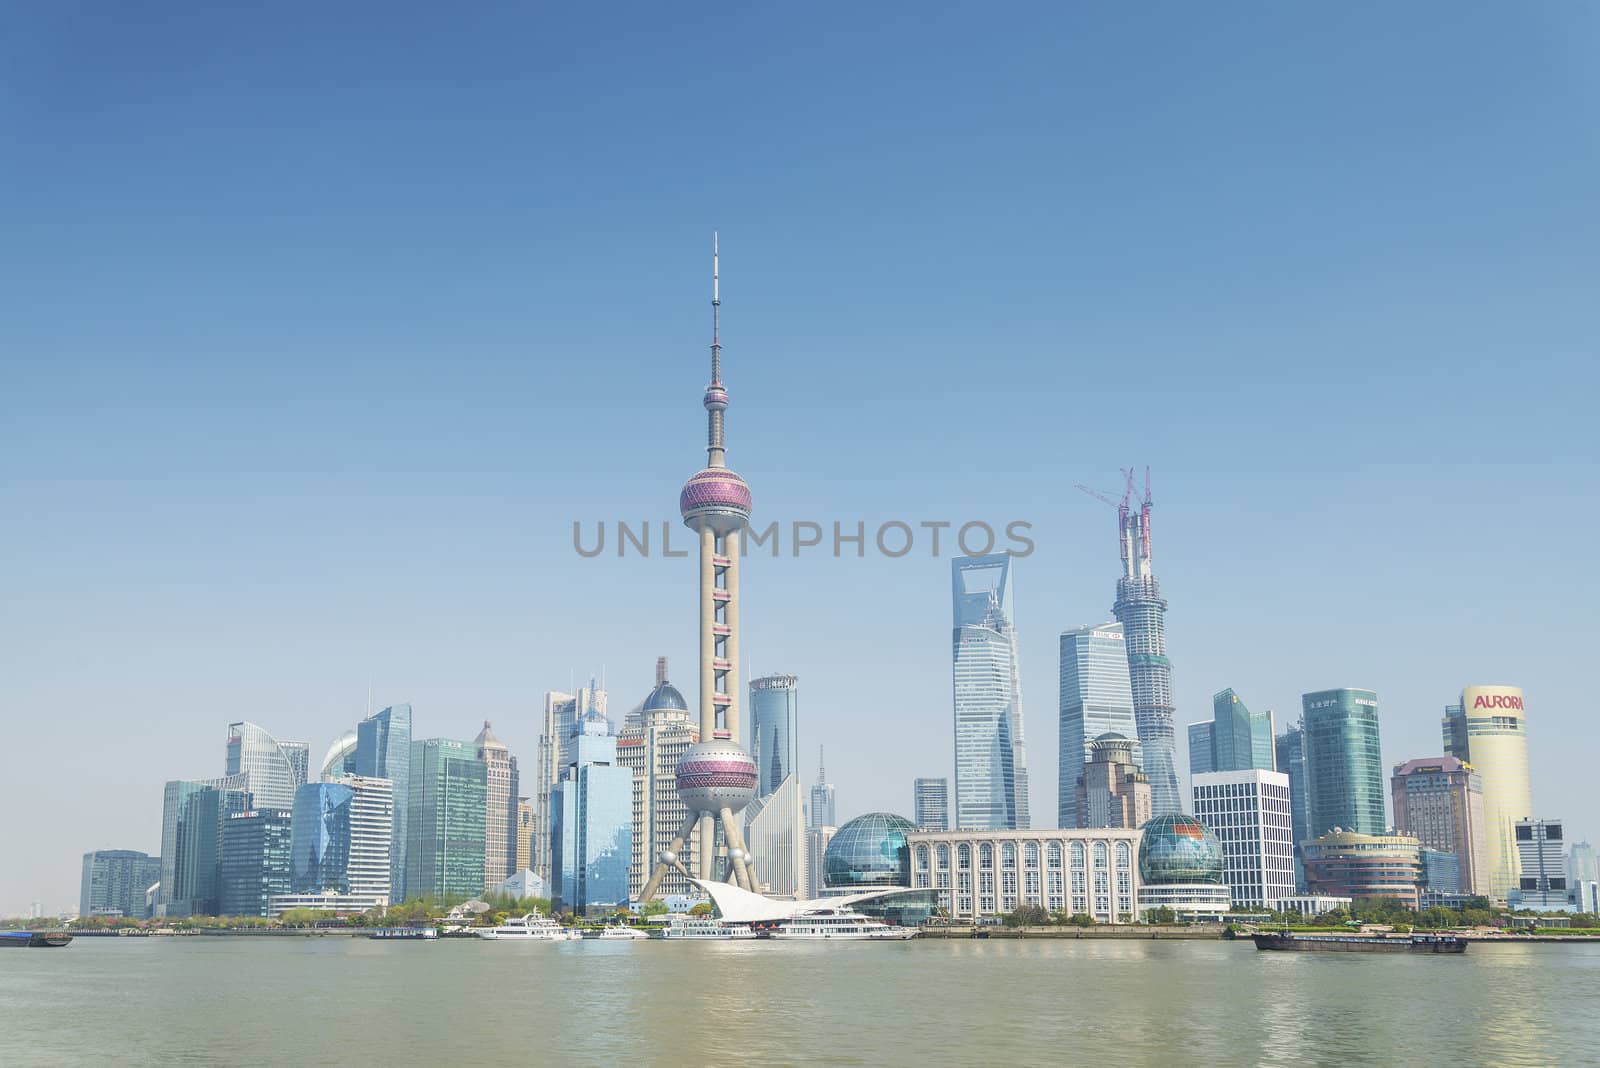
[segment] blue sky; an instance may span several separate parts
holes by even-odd
[[[702,461],[710,230],[721,228],[731,463],[751,481],[761,521],[1029,520],[1038,546],[1015,574],[1034,812],[1055,811],[1057,633],[1108,617],[1117,569],[1113,514],[1071,485],[1116,486],[1119,466],[1154,468],[1156,565],[1167,596],[1180,730],[1231,685],[1253,706],[1294,712],[1300,692],[1348,683],[1379,690],[1387,760],[1438,753],[1440,709],[1465,683],[1507,681],[1527,688],[1537,807],[1594,836],[1593,603],[1597,248],[1596,14],[1590,5],[1062,5],[553,10],[532,5],[116,6],[42,3],[13,6],[0,55],[0,702],[14,757],[2,779],[0,912],[75,901],[79,855],[90,848],[157,848],[161,782],[220,772],[226,723],[244,717],[320,750],[376,701],[412,700],[421,733],[471,738],[484,718],[531,764],[541,692],[602,671],[620,709],[644,695],[658,654],[688,688],[695,630],[693,561],[576,557],[571,523],[674,518],[678,486]],[[822,742],[843,815],[910,807],[911,778],[950,770],[949,564],[916,552],[902,559],[755,558],[745,570],[745,667],[800,674],[806,775]]]

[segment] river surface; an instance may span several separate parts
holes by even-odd
[[[950,940],[816,945],[757,943],[513,943],[472,940],[390,943],[342,937],[191,937],[187,938],[80,938],[64,949],[9,950],[0,955],[0,1065],[267,1064],[770,1065],[1395,1065],[1600,1065],[1600,945],[1472,945],[1463,957],[1260,953],[1246,941]]]

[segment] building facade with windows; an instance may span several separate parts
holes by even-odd
[[[1277,770],[1274,747],[1272,710],[1252,713],[1232,688],[1213,695],[1213,717],[1211,721],[1188,725],[1190,776],[1213,771]]]
[[[226,776],[242,775],[255,806],[292,809],[295,790],[306,781],[307,757],[306,742],[279,743],[271,734],[256,724],[241,721],[229,725],[226,747]]]
[[[1142,767],[1142,749],[1137,745],[1138,731],[1134,710],[1127,651],[1121,623],[1114,622],[1065,630],[1059,637],[1059,745],[1058,826],[1070,828],[1095,825],[1078,819],[1077,790],[1095,738],[1112,732],[1136,740],[1131,762]]]
[[[807,845],[799,772],[793,772],[786,777],[775,790],[765,796],[754,799],[744,810],[745,836],[752,858],[753,877],[760,891],[768,896],[783,898],[805,897]]]
[[[1298,721],[1274,740],[1276,770],[1286,775],[1289,781],[1296,884],[1299,891],[1303,893],[1306,887],[1301,843],[1310,836],[1308,790],[1305,757],[1305,734],[1303,721]]]
[[[912,887],[936,890],[938,902],[954,919],[969,920],[1008,913],[1025,904],[1039,905],[1052,912],[1089,915],[1102,923],[1131,922],[1137,917],[1140,883],[1136,861],[1141,833],[1135,829],[1060,830],[912,831],[905,834],[911,857]]]
[[[391,873],[392,828],[395,808],[392,783],[385,779],[352,775],[346,775],[337,781],[352,791],[350,814],[350,844],[346,878],[350,894],[365,899],[379,901],[386,906],[393,903]]]
[[[1152,817],[1152,794],[1148,779],[1135,762],[1136,740],[1115,732],[1108,732],[1091,741],[1089,762],[1084,765],[1076,786],[1075,815],[1080,828],[1140,828]]]
[[[953,609],[952,658],[955,758],[955,826],[966,829],[1015,829],[1029,827],[1028,786],[1020,688],[1017,639],[1012,620],[1011,558],[1007,553],[952,559]]]
[[[1416,909],[1419,904],[1419,884],[1422,876],[1420,844],[1415,837],[1392,834],[1369,835],[1336,828],[1304,843],[1306,873],[1312,894],[1352,898],[1357,900],[1393,897],[1409,908]]]
[[[267,917],[272,896],[291,893],[292,808],[258,808],[227,814],[222,825],[218,880],[219,915]]]
[[[1147,919],[1163,910],[1170,910],[1174,919],[1219,919],[1228,912],[1231,902],[1230,890],[1224,880],[1224,856],[1221,844],[1215,833],[1197,818],[1182,813],[1157,816],[1142,827],[1138,851],[1140,887],[1138,898],[1140,912]]]
[[[1360,834],[1381,835],[1390,827],[1385,814],[1384,767],[1381,756],[1377,694],[1371,689],[1341,688],[1304,694],[1302,699],[1308,796],[1309,836],[1319,836],[1337,827]]]
[[[1515,822],[1513,831],[1518,850],[1519,870],[1519,885],[1508,895],[1512,909],[1528,909],[1538,912],[1575,910],[1568,886],[1566,850],[1563,825],[1561,820],[1523,819]]]
[[[1294,848],[1289,776],[1268,770],[1255,769],[1206,773],[1192,777],[1194,816],[1214,832],[1223,850],[1224,876],[1234,907],[1257,908],[1295,894]]]
[[[145,892],[162,878],[162,858],[131,850],[100,850],[83,854],[79,914],[83,919],[93,916],[122,917],[141,919],[147,915]]]
[[[676,772],[680,756],[700,740],[698,718],[692,718],[685,698],[667,678],[667,658],[657,660],[656,683],[636,712],[630,715],[616,742],[618,763],[632,772],[632,860],[630,866],[630,899],[637,900],[660,854],[667,850],[687,815],[687,807],[677,793]],[[669,867],[658,892],[663,896],[684,895],[693,889],[681,873]],[[682,851],[681,859],[688,870],[696,872],[700,833],[697,823]]]
[[[485,768],[485,848],[484,891],[490,892],[514,872],[517,834],[516,800],[520,784],[517,761],[507,746],[496,737],[489,721],[485,720],[479,735],[474,740],[478,758]]]
[[[1452,854],[1457,858],[1460,877],[1459,893],[1488,894],[1482,784],[1473,767],[1449,756],[1411,760],[1395,765],[1391,779],[1391,795],[1394,826],[1400,832],[1417,838],[1425,850]]]
[[[348,785],[318,782],[303,785],[296,790],[293,810],[291,838],[290,891],[297,894],[315,894],[325,891],[349,893],[349,876],[353,791]]]
[[[475,743],[449,739],[413,740],[409,771],[407,871],[404,890],[408,897],[476,897],[483,892],[486,819],[486,767],[478,758]]]
[[[773,794],[790,775],[798,772],[798,678],[792,675],[776,674],[753,679],[749,682],[750,752],[755,758],[758,770],[757,798]]]
[[[405,702],[387,707],[361,721],[357,727],[355,774],[362,777],[384,779],[390,781],[393,800],[390,857],[390,895],[392,901],[399,902],[408,896],[405,881],[407,862],[410,780],[409,772],[412,748],[412,706]]]
[[[949,830],[949,782],[947,778],[918,777],[914,780],[913,819],[920,829],[933,831]]]
[[[1471,765],[1482,781],[1486,885],[1480,892],[1499,901],[1507,901],[1512,890],[1520,888],[1519,843],[1514,835],[1517,823],[1534,817],[1528,760],[1524,694],[1519,687],[1499,685],[1464,687],[1459,705],[1447,706],[1443,729],[1447,754]]]

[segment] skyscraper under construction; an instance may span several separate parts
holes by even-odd
[[[1164,619],[1167,603],[1162,597],[1151,563],[1151,498],[1147,471],[1145,493],[1136,513],[1132,508],[1133,476],[1129,470],[1125,495],[1118,509],[1120,546],[1124,572],[1118,582],[1113,614],[1123,624],[1136,723],[1143,754],[1143,769],[1151,787],[1154,816],[1182,813],[1183,808],[1175,768],[1175,719],[1171,685],[1171,666],[1165,646]]]

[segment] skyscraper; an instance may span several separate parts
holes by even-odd
[[[1487,889],[1480,891],[1500,901],[1508,900],[1511,891],[1520,887],[1520,861],[1515,837],[1517,821],[1532,819],[1533,811],[1527,749],[1524,696],[1520,687],[1493,685],[1465,687],[1460,705],[1448,708],[1444,723],[1444,735],[1448,754],[1472,765],[1482,781]]]
[[[348,873],[351,847],[351,817],[354,792],[348,785],[318,782],[305,784],[297,789],[292,813],[289,892],[317,894],[326,891],[349,893]]]
[[[1151,499],[1147,472],[1145,497],[1136,516],[1131,510],[1132,474],[1128,473],[1128,490],[1119,509],[1119,536],[1124,572],[1118,583],[1113,615],[1123,624],[1138,737],[1143,751],[1142,766],[1151,783],[1153,805],[1156,816],[1179,814],[1182,810],[1182,798],[1176,775],[1175,713],[1171,687],[1171,664],[1166,652],[1164,619],[1167,603],[1162,597],[1151,563]]]
[[[517,763],[506,745],[494,735],[489,721],[485,720],[483,727],[474,742],[479,760],[484,764],[486,777],[484,890],[492,891],[514,872],[514,860],[516,848],[516,814],[514,803],[519,788]]]
[[[572,729],[591,711],[606,716],[608,709],[608,694],[591,678],[589,687],[577,687],[575,693],[549,691],[545,693],[536,761],[532,798],[535,808],[532,870],[548,882],[550,875],[550,831],[551,823],[550,796],[568,760],[563,748],[570,737]]]
[[[626,905],[630,897],[629,875],[633,856],[632,830],[633,772],[617,763],[617,741],[603,715],[592,713],[572,728],[573,735],[565,749],[572,756],[552,794],[552,869],[556,875],[551,885],[554,907],[582,912],[603,906]]]
[[[371,899],[385,906],[392,903],[391,866],[392,835],[395,806],[392,783],[386,779],[349,775],[337,781],[352,791],[350,811],[350,844],[346,875],[349,895]]]
[[[745,890],[754,890],[739,812],[754,798],[757,786],[757,764],[740,745],[739,686],[740,585],[739,578],[743,531],[751,514],[752,500],[749,485],[725,464],[724,419],[730,398],[721,381],[718,258],[714,237],[711,363],[711,379],[702,400],[708,416],[707,466],[690,477],[679,496],[682,519],[699,537],[700,740],[677,761],[677,788],[688,814],[640,894],[651,899],[670,866],[686,875],[689,869],[676,857],[698,826],[701,848],[695,857],[700,881],[716,876],[713,844],[718,826],[726,843],[734,882]]]
[[[406,894],[413,897],[429,895],[435,897],[476,896],[483,892],[485,842],[486,766],[478,760],[476,744],[448,739],[426,739],[412,742],[409,776]]]
[[[1345,688],[1304,694],[1302,699],[1308,790],[1309,836],[1316,837],[1337,828],[1362,835],[1383,836],[1389,827],[1385,817],[1384,768],[1381,760],[1377,694],[1372,690]]]
[[[1302,890],[1306,886],[1301,843],[1310,837],[1308,789],[1305,759],[1305,735],[1303,721],[1297,722],[1275,741],[1275,759],[1277,770],[1288,777],[1289,784],[1295,870],[1297,889]]]
[[[1129,664],[1122,624],[1113,622],[1064,631],[1059,638],[1060,731],[1059,742],[1058,823],[1061,828],[1080,827],[1076,809],[1077,786],[1094,740],[1105,733],[1116,733],[1133,740],[1138,736],[1129,672]],[[1131,756],[1134,764],[1139,765],[1143,755],[1136,744]]]
[[[947,778],[918,777],[914,782],[914,820],[920,829],[931,831],[949,830],[949,784]]]
[[[530,798],[526,796],[520,796],[516,805],[517,835],[513,866],[515,874],[532,870],[535,829],[534,823],[536,810]]]
[[[1228,688],[1213,696],[1213,717],[1211,723],[1191,724],[1188,728],[1191,776],[1211,771],[1276,770],[1273,731],[1273,714],[1271,710],[1253,714],[1232,689]]]
[[[836,826],[835,788],[827,779],[825,770],[824,751],[823,747],[819,745],[819,761],[817,781],[810,790],[809,803],[807,811],[807,829]]]
[[[393,814],[390,860],[392,901],[402,902],[410,892],[406,884],[409,812],[410,808],[410,764],[412,748],[412,707],[407,703],[390,706],[361,721],[358,725],[355,774],[363,777],[388,779],[392,784]]]
[[[774,791],[751,802],[745,811],[747,840],[754,856],[752,863],[753,877],[760,892],[779,897],[801,897],[805,895],[807,846],[799,772],[791,771]]]
[[[1151,819],[1152,800],[1148,779],[1135,763],[1133,754],[1137,744],[1133,739],[1116,732],[1106,732],[1090,742],[1090,757],[1079,776],[1076,790],[1075,817],[1080,828],[1121,828],[1138,829]]]
[[[637,715],[630,717],[617,741],[617,759],[633,776],[633,858],[630,875],[630,896],[637,901],[658,856],[670,848],[676,830],[684,824],[688,811],[676,788],[676,768],[680,757],[701,739],[697,720],[692,719],[684,696],[667,678],[667,661],[664,657],[657,660],[655,685],[641,704]],[[668,870],[660,887],[662,894],[683,894],[692,889],[685,877],[675,870]],[[690,870],[697,870],[698,828],[679,851]]]
[[[758,797],[765,797],[774,792],[788,776],[798,771],[798,731],[797,722],[798,700],[797,678],[793,675],[775,674],[751,680],[749,698],[751,717],[751,751],[756,760],[759,772]]]
[[[1574,910],[1567,886],[1567,862],[1562,821],[1526,818],[1513,823],[1513,836],[1517,846],[1519,877],[1518,886],[1507,896],[1513,909],[1529,909],[1540,912]]]
[[[250,722],[230,723],[227,742],[225,776],[242,775],[255,805],[264,808],[291,808],[296,787],[305,781],[305,743],[280,743],[264,729]]]
[[[222,827],[218,878],[219,914],[231,916],[267,916],[270,897],[291,893],[292,808],[258,808],[226,814]]]
[[[290,765],[291,779],[296,789],[309,781],[309,743],[304,741],[279,741],[279,745]]]
[[[1012,598],[1009,554],[1001,553],[975,557],[957,557],[952,560],[953,610],[952,653],[955,756],[956,824],[960,829],[1024,829],[1029,826],[1028,791],[1016,637],[1010,615]]]
[[[323,759],[318,777],[319,781],[334,781],[344,776],[356,774],[357,749],[359,740],[358,732],[352,729],[340,736],[330,747]]]
[[[161,879],[161,858],[130,850],[100,850],[83,854],[79,915],[85,918],[96,915],[140,919],[146,916],[146,891]]]
[[[1452,854],[1459,863],[1460,891],[1469,894],[1486,893],[1487,871],[1482,784],[1472,767],[1451,756],[1413,760],[1395,765],[1391,781],[1393,820],[1396,830],[1418,839],[1424,850]]]

